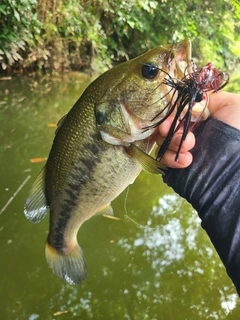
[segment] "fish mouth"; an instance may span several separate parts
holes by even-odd
[[[122,117],[122,120],[125,122],[129,129],[129,133],[132,138],[132,142],[137,140],[141,140],[147,138],[152,134],[155,129],[150,129],[147,131],[143,129],[152,125],[152,120],[146,120],[141,118],[134,113],[129,109],[125,103],[120,103],[120,109]]]
[[[163,70],[166,75],[165,79],[163,81],[164,84],[169,87],[169,91],[166,94],[167,98],[164,102],[165,106],[156,116],[152,118],[150,126],[143,128],[146,130],[157,126],[165,120],[170,114],[168,111],[172,109],[171,114],[175,115],[179,103],[175,103],[178,98],[178,94],[177,85],[179,84],[191,74],[196,66],[192,58],[192,47],[190,39],[185,39],[179,43],[172,46],[167,67],[167,72]],[[191,122],[206,120],[209,116],[209,112],[206,106],[206,101],[204,101],[205,97],[203,95],[203,100],[198,102],[195,103],[192,108],[192,113]],[[183,118],[187,112],[187,108],[184,108],[179,116]],[[171,108],[175,105],[175,109]],[[167,84],[171,82],[171,85]],[[174,75],[177,74],[177,76]]]
[[[122,121],[128,129],[128,133],[124,132],[124,133],[119,130],[118,134],[113,135],[101,129],[100,132],[102,139],[108,143],[115,145],[119,145],[128,146],[132,143],[136,141],[142,140],[148,138],[155,130],[155,128],[150,128],[152,121],[143,119],[138,116],[129,109],[125,103],[120,102],[120,110]],[[144,130],[147,126],[148,130]]]
[[[184,39],[183,41],[175,45],[173,45],[172,53],[174,58],[172,62],[175,61],[176,63],[177,70],[181,72],[179,73],[182,73],[182,77],[186,72],[191,72],[192,70],[191,64],[192,58],[192,47],[190,39]],[[170,69],[173,67],[171,64]]]

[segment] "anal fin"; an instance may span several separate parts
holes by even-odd
[[[101,208],[100,209],[98,212],[98,214],[106,215],[110,216],[114,216],[114,212],[112,207],[110,203],[107,204]]]

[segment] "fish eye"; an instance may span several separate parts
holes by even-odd
[[[159,70],[156,66],[149,64],[143,64],[142,69],[142,76],[147,79],[154,79],[157,75]]]

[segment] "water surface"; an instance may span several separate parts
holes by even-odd
[[[50,79],[19,76],[7,81],[0,81],[0,210],[30,174],[31,177],[7,207],[0,215],[0,273],[1,277],[0,296],[0,318],[5,320],[20,319],[95,319],[167,320],[226,319],[239,319],[240,305],[235,289],[227,275],[221,262],[207,236],[200,226],[200,222],[194,209],[161,182],[161,177],[142,173],[133,185],[112,203],[117,220],[108,219],[99,215],[86,222],[81,228],[78,239],[86,257],[88,277],[80,286],[71,286],[55,275],[47,265],[44,255],[44,247],[48,229],[48,218],[35,225],[27,221],[23,213],[23,207],[31,184],[45,162],[31,163],[30,159],[47,157],[53,140],[55,128],[53,126],[69,109],[79,97],[90,80],[86,75],[71,74]]]

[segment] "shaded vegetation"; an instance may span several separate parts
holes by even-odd
[[[216,2],[195,0],[186,1],[162,0],[134,0],[130,1],[110,0],[57,0],[2,0],[0,4],[0,71],[59,71],[68,69],[77,70],[82,70],[86,68],[103,69],[115,62],[131,58],[151,48],[160,44],[176,42],[186,37],[192,38],[194,57],[204,64],[210,60],[215,62],[218,66],[233,69],[240,59],[240,7],[239,2],[234,0],[230,1],[220,0]]]

